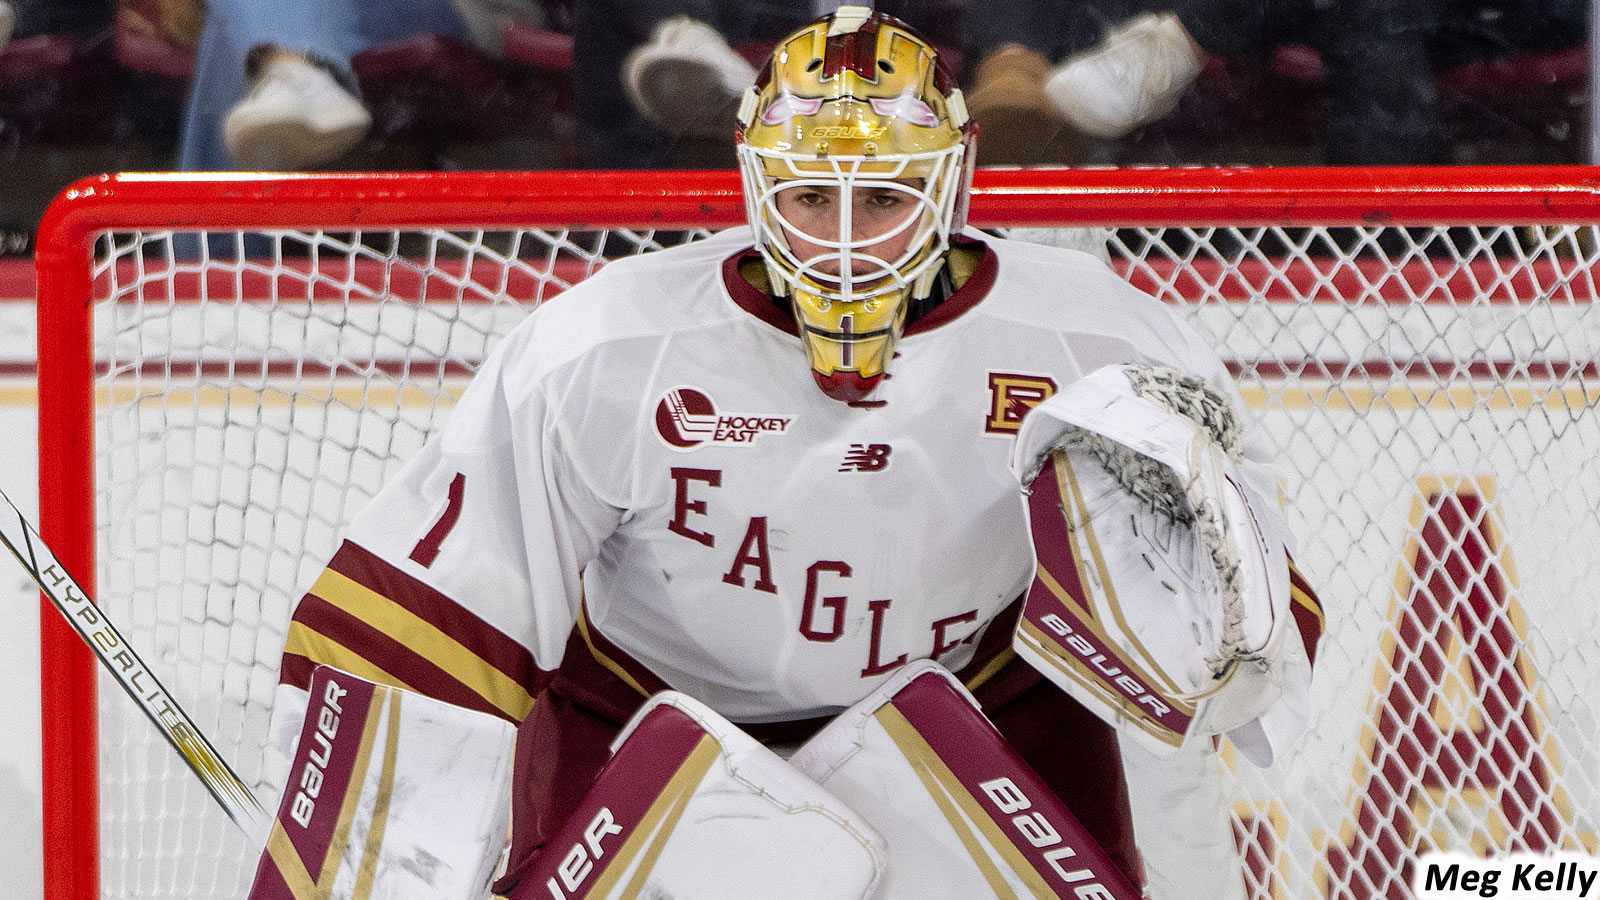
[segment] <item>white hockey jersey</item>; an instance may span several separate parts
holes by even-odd
[[[949,299],[907,328],[886,379],[866,402],[841,404],[816,389],[789,316],[737,274],[750,234],[741,227],[686,246],[616,262],[535,311],[496,348],[437,437],[357,516],[346,544],[295,614],[281,678],[291,688],[319,662],[517,719],[530,708],[539,674],[557,667],[574,627],[627,660],[605,660],[622,676],[641,668],[740,723],[829,715],[859,700],[906,660],[933,658],[954,671],[965,665],[989,621],[1027,588],[1035,572],[1023,499],[1007,464],[1016,431],[1026,410],[1072,380],[1110,362],[1155,361],[1206,377],[1238,400],[1218,357],[1162,305],[1086,254],[974,235],[983,253],[975,273]]]

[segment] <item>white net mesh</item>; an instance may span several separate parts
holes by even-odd
[[[1137,284],[1178,307],[1233,363],[1255,427],[1265,430],[1283,459],[1283,489],[1300,565],[1328,610],[1308,739],[1279,766],[1263,773],[1242,762],[1226,778],[1252,897],[1408,897],[1409,866],[1419,850],[1594,849],[1600,785],[1594,700],[1600,668],[1600,613],[1585,592],[1600,573],[1600,432],[1594,228],[1566,227],[1124,229],[1106,233],[1111,262]],[[263,732],[289,609],[332,553],[344,523],[443,419],[466,379],[498,337],[535,305],[611,259],[696,234],[531,232],[282,233],[197,240],[164,232],[116,232],[98,240],[95,326],[98,553],[101,600],[243,778],[272,798],[279,773],[264,771]],[[254,865],[233,829],[148,723],[105,682],[101,707],[104,897],[242,897]]]

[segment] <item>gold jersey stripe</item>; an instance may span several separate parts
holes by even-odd
[[[1012,648],[1006,647],[998,653],[976,674],[964,685],[969,692],[974,692],[1017,657]]]
[[[291,621],[284,652],[302,656],[317,664],[326,664],[360,678],[377,684],[398,687],[418,693],[422,693],[413,686],[369,661],[364,656],[298,621]]]
[[[434,663],[514,721],[521,721],[532,708],[534,699],[524,686],[434,625],[390,599],[331,569],[325,569],[310,590],[312,594],[388,635],[405,635],[405,646]]]
[[[649,698],[652,692],[643,687],[624,667],[599,649],[593,640],[587,618],[586,608],[581,604],[576,624],[581,636],[594,659],[642,696]]]

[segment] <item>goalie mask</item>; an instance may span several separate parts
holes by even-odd
[[[844,402],[863,398],[879,384],[905,324],[911,301],[929,296],[953,234],[963,226],[976,129],[968,120],[962,94],[930,45],[902,22],[864,7],[844,6],[781,41],[740,106],[736,136],[747,212],[775,294],[789,299],[815,380],[827,395]]]

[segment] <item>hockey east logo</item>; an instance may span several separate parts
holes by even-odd
[[[691,387],[680,387],[669,391],[658,402],[655,413],[655,424],[658,435],[672,448],[687,451],[707,444],[718,445],[748,446],[764,435],[785,433],[793,421],[792,417],[765,416],[753,414],[731,414],[719,413],[712,399],[702,391]]]

